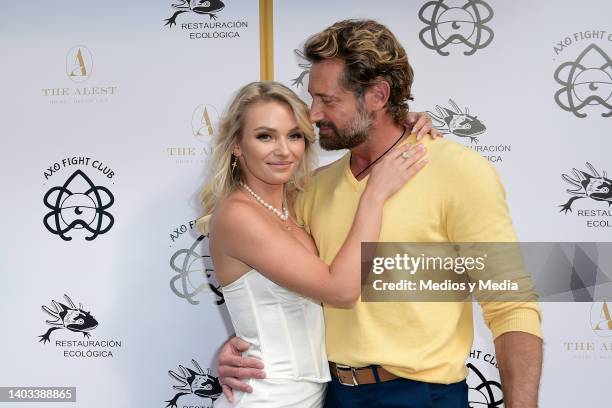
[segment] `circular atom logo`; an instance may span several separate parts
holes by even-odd
[[[562,63],[555,71],[554,76],[555,81],[563,87],[554,94],[555,103],[564,110],[573,113],[576,117],[584,118],[588,115],[582,111],[589,106],[601,106],[606,110],[600,115],[607,118],[612,116],[612,60],[600,47],[593,43],[585,48],[575,60]]]
[[[220,285],[215,282],[213,275],[214,271],[211,258],[208,252],[208,235],[201,235],[187,248],[182,248],[173,253],[170,260],[170,266],[176,274],[170,279],[170,288],[175,295],[186,300],[192,305],[196,305],[200,303],[196,298],[200,293],[207,292],[211,292],[215,294],[216,298],[215,303],[218,305],[224,304],[224,300]]]
[[[71,170],[70,176],[60,185],[55,184],[44,194],[43,203],[50,211],[46,213],[43,219],[43,223],[46,229],[53,234],[58,235],[63,241],[70,241],[74,238],[68,234],[72,231],[85,236],[85,240],[92,241],[100,235],[108,232],[114,224],[114,216],[107,210],[114,205],[115,199],[109,188],[95,183],[91,177],[93,173],[104,176],[110,183],[115,184],[111,180],[115,175],[115,171],[103,162],[99,160],[84,156],[72,156],[53,163],[42,173],[46,181],[51,180],[64,170]]]
[[[503,406],[503,398],[501,384],[497,381],[493,380],[489,380],[471,363],[467,363],[468,371],[468,376],[467,380],[469,389],[468,394],[469,407],[477,408],[478,407],[495,408]]]
[[[63,185],[51,188],[45,195],[43,200],[46,207],[52,210],[45,215],[43,222],[48,231],[59,236],[65,241],[69,241],[73,238],[67,235],[73,229],[84,229],[92,234],[84,238],[88,241],[92,241],[99,235],[108,232],[114,224],[114,217],[106,210],[114,204],[114,197],[108,188],[101,186],[96,186],[82,170],[76,170],[66,181]]]
[[[447,56],[451,53],[445,49],[458,46],[462,44],[469,48],[463,55],[469,56],[474,54],[477,50],[482,49],[490,44],[494,36],[492,29],[485,25],[493,18],[493,10],[488,4],[480,0],[440,0],[426,2],[419,11],[419,20],[428,25],[419,32],[419,40],[428,48],[436,51],[439,55]]]

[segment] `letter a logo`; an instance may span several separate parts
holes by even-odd
[[[66,62],[66,69],[67,75],[73,82],[85,82],[91,75],[93,67],[93,60],[91,52],[85,46],[75,46],[68,52]]]

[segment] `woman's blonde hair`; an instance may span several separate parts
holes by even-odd
[[[297,125],[304,137],[305,143],[305,151],[302,160],[293,176],[286,186],[286,197],[292,197],[295,192],[303,190],[313,165],[314,155],[313,151],[315,138],[313,127],[310,121],[308,107],[293,91],[278,82],[270,81],[251,82],[239,90],[221,121],[219,133],[213,138],[211,161],[211,175],[202,192],[202,205],[204,212],[197,224],[200,231],[207,232],[210,218],[219,202],[225,198],[236,189],[242,179],[242,175],[239,164],[232,169],[233,152],[234,146],[241,140],[247,109],[258,102],[278,102],[288,107],[294,115]]]

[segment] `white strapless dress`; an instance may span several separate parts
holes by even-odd
[[[323,406],[326,384],[330,379],[324,340],[324,324],[322,308],[320,304],[286,289],[276,284],[255,270],[251,270],[232,283],[223,288],[225,302],[230,314],[236,335],[252,345],[246,355],[260,359],[264,362],[266,379],[251,379],[247,382],[252,386],[254,392],[250,394],[234,391],[234,403],[229,403],[223,395],[214,404],[214,408],[241,407],[257,408],[261,407],[272,408],[280,407],[319,408]]]

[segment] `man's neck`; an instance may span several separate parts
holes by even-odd
[[[403,126],[396,124],[389,115],[384,114],[376,120],[376,122],[368,134],[368,137],[365,142],[350,150],[351,152],[351,170],[354,175],[358,174],[370,165],[382,155],[395,143],[396,143],[404,131]]]

